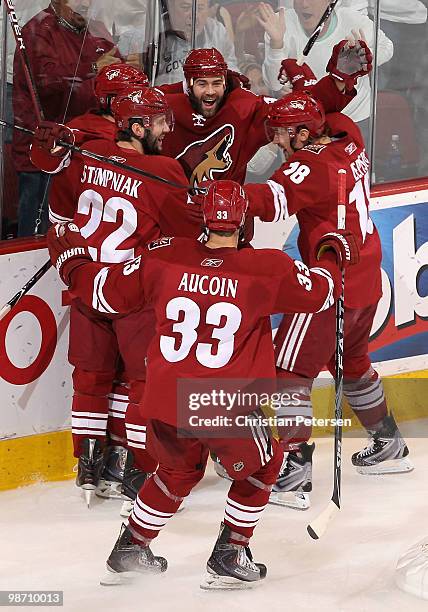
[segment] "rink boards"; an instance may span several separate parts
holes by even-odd
[[[71,369],[67,360],[68,326],[68,308],[61,303],[64,286],[52,268],[0,323],[0,392],[2,411],[0,423],[0,491],[42,479],[53,480],[71,477],[75,460],[72,456],[70,431]],[[379,305],[372,332],[371,355],[381,374],[389,378],[385,383],[389,402],[400,421],[427,416],[424,404],[428,382],[428,221],[426,212],[428,203],[428,183],[420,181],[377,190],[373,194],[371,215],[379,231],[383,247],[382,269],[384,295]],[[0,306],[10,299],[48,258],[45,242],[23,241],[21,245],[4,243],[0,247]],[[291,256],[298,257],[295,241],[297,233],[295,221],[280,224],[257,224],[254,245],[258,248],[269,246],[282,248],[287,241],[287,251]],[[320,386],[315,392],[315,415],[326,418],[332,410],[332,388],[323,384],[322,376]],[[278,324],[278,318],[273,318],[273,328]]]

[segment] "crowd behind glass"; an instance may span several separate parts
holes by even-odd
[[[174,83],[183,79],[182,64],[191,47],[215,47],[222,53],[231,69],[237,70],[249,78],[254,94],[277,98],[288,91],[277,79],[281,59],[298,57],[328,4],[329,0],[270,0],[266,2],[234,0],[50,0],[16,0],[15,5],[20,24],[25,27],[26,43],[35,75],[38,96],[46,119],[65,123],[95,105],[93,86],[97,71],[104,66],[122,61],[141,68],[147,73],[152,84]],[[375,54],[377,69],[373,75],[359,80],[357,96],[345,111],[360,126],[373,161],[372,181],[376,183],[428,176],[428,109],[426,103],[428,90],[427,17],[427,0],[340,0],[327,25],[306,60],[317,79],[322,77],[333,46],[353,32],[364,38]],[[49,177],[32,166],[27,154],[26,137],[12,129],[0,127],[2,239],[45,233],[47,226],[46,202],[49,189]],[[3,43],[1,49],[0,110],[8,123],[34,128],[35,119],[31,100],[25,90],[24,77],[3,2],[0,25]],[[259,181],[269,177],[282,160],[273,144],[263,147],[248,166],[247,181]],[[33,214],[35,200],[41,213]],[[66,21],[62,16],[71,14],[74,19]],[[192,19],[194,7],[197,15]]]

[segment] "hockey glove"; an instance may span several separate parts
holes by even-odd
[[[78,267],[87,263],[93,261],[89,251],[88,244],[85,238],[81,234],[79,228],[73,223],[67,223],[65,224],[56,224],[50,227],[47,234],[47,240],[50,257],[52,263],[56,268],[61,278],[65,284],[70,285],[72,272]]]
[[[299,66],[296,59],[284,59],[281,63],[281,67],[278,76],[279,82],[283,85],[289,85],[294,92],[302,91],[306,88],[316,84],[317,80],[310,67],[305,63]]]
[[[227,71],[227,82],[230,90],[238,88],[242,88],[247,90],[251,90],[251,84],[249,79],[244,75],[236,71],[233,71],[229,69]]]
[[[360,259],[359,252],[359,248],[357,242],[353,233],[346,230],[338,230],[334,232],[328,232],[321,237],[316,246],[316,254],[317,260],[320,260],[325,253],[332,251],[335,253],[338,266],[343,270],[350,265],[354,265],[358,263]]]
[[[69,151],[58,145],[58,141],[62,141],[72,145],[74,145],[75,141],[73,131],[65,125],[43,120],[36,128],[32,144],[50,153],[51,155],[62,156],[66,154]]]
[[[332,55],[327,65],[326,70],[335,78],[345,83],[345,86],[348,91],[352,90],[356,83],[358,77],[367,75],[371,72],[373,56],[365,41],[361,40],[357,40],[355,45],[351,45],[348,40],[343,40],[334,46]]]

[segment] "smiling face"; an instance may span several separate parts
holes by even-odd
[[[204,117],[207,118],[214,116],[218,109],[223,99],[225,92],[225,84],[223,76],[216,76],[212,77],[200,78],[195,79],[192,87],[193,99],[198,112]]]
[[[329,0],[294,0],[294,8],[298,16],[300,23],[307,34],[311,34],[318,24],[329,3]]]

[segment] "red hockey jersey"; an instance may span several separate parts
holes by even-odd
[[[178,158],[192,186],[204,180],[221,179],[228,179],[243,183],[247,164],[260,147],[268,143],[264,124],[271,100],[258,96],[237,86],[227,97],[225,102],[212,118],[206,119],[194,111],[186,93],[167,94],[167,100],[173,110],[175,119],[175,131],[166,136],[163,143],[163,154]],[[341,111],[354,96],[355,92],[348,94],[339,93],[333,79],[327,76],[311,89],[311,94],[322,102],[327,112]]]
[[[125,261],[134,258],[136,247],[142,247],[150,241],[170,232],[172,227],[177,234],[197,238],[201,232],[201,217],[189,215],[197,205],[187,204],[186,179],[178,161],[162,156],[142,155],[135,150],[120,147],[112,140],[89,141],[84,148],[90,151],[163,177],[184,187],[180,189],[104,163],[76,154],[67,168],[54,177],[49,196],[50,221],[55,222],[74,221],[91,245],[91,254],[94,260],[108,263]]]
[[[257,184],[246,185],[245,189],[250,199],[250,212],[264,221],[278,221],[296,213],[300,229],[298,245],[303,260],[309,267],[315,264],[315,245],[324,233],[337,229],[338,169],[347,170],[347,184],[346,189],[348,201],[346,212],[346,228],[352,231],[357,238],[360,249],[360,263],[346,270],[345,303],[349,308],[361,308],[375,303],[382,297],[380,265],[382,255],[378,233],[369,215],[370,179],[370,165],[360,130],[351,119],[339,113],[328,115],[327,121],[333,135],[331,144],[309,145],[297,152],[273,174],[265,185]]]
[[[156,334],[149,347],[147,365],[147,380],[143,404],[143,415],[177,425],[177,383],[179,379],[196,378],[255,379],[276,377],[269,314],[277,312],[316,312],[330,307],[340,287],[340,273],[331,255],[315,268],[310,270],[300,261],[295,262],[278,250],[261,250],[224,248],[212,249],[194,240],[164,237],[148,245],[140,257],[123,265],[106,267],[96,263],[83,265],[76,269],[72,277],[71,291],[88,305],[101,312],[110,314],[130,312],[149,302],[153,306],[156,318]]]

